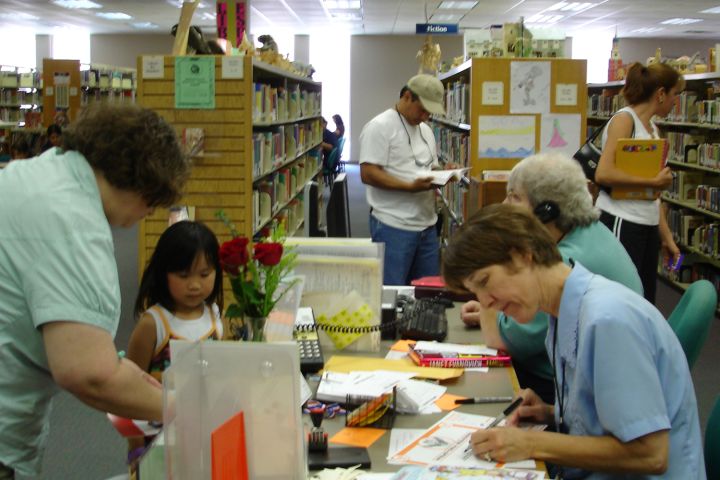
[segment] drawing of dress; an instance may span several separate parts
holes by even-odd
[[[568,143],[563,137],[559,124],[559,120],[554,118],[553,123],[553,132],[552,136],[547,145],[548,147],[553,148],[560,148],[566,146]]]

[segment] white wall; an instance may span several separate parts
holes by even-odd
[[[137,57],[141,55],[171,55],[174,37],[169,34],[95,34],[90,36],[90,48],[91,62],[127,68],[137,68]]]
[[[358,139],[363,126],[369,120],[386,109],[392,107],[399,97],[400,90],[408,79],[417,74],[419,65],[416,56],[424,41],[424,36],[418,35],[353,35],[350,42],[350,102],[351,148],[349,160],[357,161],[359,144]],[[433,41],[440,44],[443,60],[450,60],[454,57],[463,55],[463,36],[434,36]]]

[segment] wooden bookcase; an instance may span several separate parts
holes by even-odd
[[[142,106],[153,109],[175,127],[181,139],[186,128],[200,128],[204,130],[204,153],[194,157],[192,172],[180,204],[194,207],[195,219],[208,225],[215,233],[221,243],[230,238],[230,231],[214,216],[221,208],[235,225],[240,234],[249,237],[257,236],[263,228],[279,217],[296,202],[302,201],[303,186],[321,170],[318,162],[310,157],[323,138],[320,123],[320,100],[321,84],[246,57],[242,61],[243,78],[223,78],[223,56],[215,56],[215,109],[175,109],[175,56],[164,56],[162,60],[162,78],[145,78],[143,74],[143,57],[138,58],[137,102]],[[253,148],[254,135],[260,131],[284,132],[293,130],[306,132],[302,144],[283,151],[283,155],[275,156],[266,168],[256,166],[258,150]],[[306,162],[313,167],[292,180],[294,189],[284,197],[276,198],[270,204],[270,219],[255,219],[261,200],[257,192],[259,183],[273,183],[286,170],[297,169]],[[154,214],[140,223],[138,260],[140,276],[159,238],[168,225],[169,209],[157,209]],[[296,110],[289,114],[285,108],[276,106],[284,102],[288,106],[287,97],[290,91],[305,92],[306,104],[302,110]],[[286,226],[290,235],[298,227],[298,223]],[[274,96],[263,96],[263,92],[274,92]]]
[[[446,89],[446,118],[433,117],[433,126],[441,158],[470,168],[470,175],[473,181],[468,191],[459,192],[456,186],[445,194],[456,218],[463,219],[482,206],[501,201],[505,195],[505,181],[494,178],[484,179],[484,172],[509,170],[524,157],[493,158],[481,152],[480,116],[533,116],[535,137],[533,148],[535,153],[545,151],[541,142],[542,113],[511,113],[511,70],[513,62],[547,62],[550,71],[549,88],[549,114],[575,114],[580,116],[580,134],[578,139],[578,148],[586,136],[587,98],[584,94],[586,87],[586,60],[544,58],[474,58],[439,76]],[[558,85],[565,85],[575,89],[575,102],[559,102],[557,96]],[[494,87],[495,95],[488,93],[483,101],[483,88],[488,89]],[[445,230],[453,231],[451,226]]]

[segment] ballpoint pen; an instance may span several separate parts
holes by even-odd
[[[495,427],[506,418],[511,414],[522,404],[523,398],[518,396],[509,406],[504,409],[502,413],[495,418],[485,429],[490,429]],[[472,444],[469,444],[464,451],[464,457],[467,458],[472,451]]]
[[[474,397],[458,399],[455,400],[455,404],[477,404],[498,403],[502,403],[509,402],[513,400],[513,396],[495,396],[493,397]]]

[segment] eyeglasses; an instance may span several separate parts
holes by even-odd
[[[416,166],[421,167],[426,167],[430,165],[434,162],[434,158],[432,150],[429,145],[429,144],[422,134],[422,130],[417,130],[429,153],[429,160],[426,162],[420,162],[417,157],[412,146],[411,137],[403,119],[402,116],[396,108],[397,113],[401,123],[406,133],[408,140],[409,147],[412,153]]]

